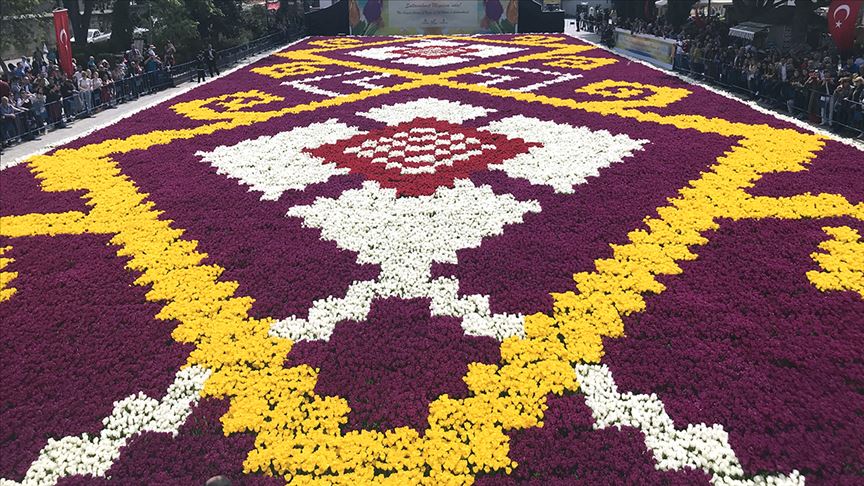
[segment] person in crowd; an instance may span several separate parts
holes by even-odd
[[[4,96],[5,97],[0,98],[0,117],[2,117],[2,142],[2,146],[5,147],[9,146],[18,135],[18,119],[17,121],[18,115],[25,111],[13,105],[9,98]]]
[[[805,93],[809,93],[807,107],[808,120],[812,123],[819,123],[819,89],[822,82],[818,71],[812,70],[809,74],[807,79],[804,84]]]
[[[56,84],[52,84],[49,88],[48,92],[46,95],[46,108],[48,120],[48,123],[55,128],[64,128],[65,126],[62,113],[62,102],[60,89],[60,85]]]
[[[9,98],[11,95],[11,89],[9,84],[6,80],[5,78],[0,78],[0,97],[4,97]]]
[[[702,47],[699,42],[696,42],[690,50],[690,60],[693,72],[694,70],[697,76],[700,76],[703,72],[704,68],[703,59],[703,51]]]
[[[37,129],[41,129],[43,134],[47,133],[48,118],[49,119],[46,107],[47,99],[44,87],[38,87],[35,94],[31,96],[31,116],[35,123]]]
[[[91,105],[95,108],[93,109],[100,107],[102,103],[102,81],[95,69],[90,72],[91,88],[91,92],[92,98]]]
[[[172,42],[169,40],[166,44],[165,50],[164,59],[165,66],[169,69],[176,64],[176,49]]]
[[[820,126],[826,126],[831,127],[833,123],[833,115],[834,111],[833,94],[837,86],[834,80],[831,69],[825,69],[822,74],[822,78],[819,86],[820,98],[820,115],[821,121]]]
[[[205,53],[201,50],[196,57],[196,65],[195,63],[197,74],[197,82],[199,83],[206,80],[205,69],[206,68]]]
[[[842,124],[842,129],[864,132],[863,115],[855,101],[856,75],[864,79],[864,45],[857,44],[852,52],[839,54],[826,34],[817,41],[810,39],[811,44],[797,44],[785,49],[763,45],[757,40],[746,41],[729,36],[730,23],[720,18],[692,17],[683,27],[677,28],[670,25],[662,15],[652,20],[621,18],[613,21],[614,26],[636,33],[674,39],[677,46],[675,69],[707,80],[733,90],[749,91],[753,99],[764,105],[773,106],[814,123],[836,128]],[[612,17],[608,9],[598,8],[588,14],[589,24],[598,25],[602,43],[606,28],[602,22]],[[849,78],[845,85],[836,81]]]
[[[89,70],[82,69],[80,79],[78,83],[78,89],[80,98],[84,106],[84,116],[88,116],[91,114],[93,106],[92,105],[93,98],[92,97],[92,88],[93,86]]]
[[[77,114],[76,105],[76,101],[78,98],[77,88],[71,78],[65,77],[60,85],[60,94],[62,101],[65,118],[65,122],[69,122],[73,120]]]
[[[830,120],[832,124],[835,119],[841,123],[845,123],[849,121],[847,116],[851,113],[847,113],[848,99],[852,94],[852,78],[848,76],[839,79],[838,84],[834,91],[831,101],[832,105]]]
[[[27,93],[17,101],[17,108],[21,110],[17,116],[17,127],[19,138],[25,141],[34,139],[39,128],[38,122],[33,111],[33,93]]]
[[[162,63],[160,59],[156,54],[155,47],[151,45],[151,47],[147,52],[147,57],[144,66],[146,85],[147,89],[151,91],[154,89],[157,83],[157,71],[162,67]]]
[[[101,105],[108,107],[114,107],[114,83],[110,73],[107,69],[100,71],[99,77],[100,77],[102,86],[101,93]]]
[[[858,75],[856,74],[853,78],[852,83],[853,87],[852,92],[848,98],[851,104],[850,107],[850,116],[852,125],[858,127],[864,127],[864,76]],[[864,130],[862,130],[858,137],[860,139],[864,138]]]
[[[205,58],[211,78],[220,74],[218,69],[216,60],[218,56],[212,45],[213,44],[208,44],[207,48],[205,51]]]
[[[156,53],[155,45],[147,44],[144,50],[146,57],[133,45],[116,61],[104,58],[97,60],[94,55],[78,59],[72,58],[72,70],[69,76],[60,68],[57,48],[36,48],[31,57],[25,56],[8,64],[7,69],[0,78],[0,98],[6,98],[3,121],[3,143],[7,144],[52,128],[62,128],[77,118],[86,117],[98,111],[139,96],[144,92],[170,85],[173,78],[165,71],[176,63],[176,48],[170,40],[165,46],[165,58],[161,59]],[[205,79],[207,68],[214,75],[218,74],[217,55],[211,44],[193,59],[201,81]]]
[[[124,101],[129,92],[127,88],[127,84],[124,79],[125,77],[125,61],[123,62],[118,62],[111,71],[111,77],[114,88],[114,96],[115,102],[119,103]]]

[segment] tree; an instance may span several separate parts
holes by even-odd
[[[150,19],[144,24],[151,29],[150,35],[152,43],[163,46],[170,39],[180,51],[178,54],[181,58],[184,52],[193,52],[200,49],[199,23],[190,12],[190,6],[203,11],[203,7],[196,4],[209,3],[201,0],[155,0],[151,2],[149,13]]]
[[[133,34],[134,26],[130,10],[130,0],[115,0],[113,4],[113,8],[111,28],[111,43],[115,51],[122,51],[128,49],[131,44]]]
[[[84,11],[79,10],[79,0],[63,0],[63,7],[68,10],[69,19],[71,24],[76,44],[86,45],[92,14],[96,1],[94,0],[82,0]]]
[[[215,6],[212,0],[193,0],[183,2],[189,18],[196,23],[199,38],[204,39],[210,39],[212,30],[214,26],[213,23],[214,18],[221,15],[221,11]],[[172,17],[171,21],[175,20]]]
[[[2,0],[0,3],[0,37],[0,46],[4,50],[12,48],[17,49],[23,49],[27,44],[26,40],[31,38],[38,23],[27,17],[35,13],[41,3],[40,0]],[[4,71],[6,67],[5,63],[1,63]]]
[[[242,9],[242,2],[238,0],[213,0],[214,12],[210,19],[211,30],[227,39],[234,39],[239,37],[242,25],[241,19]]]

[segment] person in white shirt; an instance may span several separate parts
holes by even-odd
[[[101,105],[101,90],[103,85],[102,81],[97,72],[92,72],[91,75],[92,104],[95,107]]]
[[[92,81],[90,78],[89,71],[83,73],[81,79],[78,84],[78,88],[81,96],[84,103],[84,108],[88,114],[92,109]]]

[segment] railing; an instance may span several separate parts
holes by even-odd
[[[733,92],[749,96],[763,101],[776,111],[785,111],[791,116],[840,131],[845,131],[848,136],[864,136],[864,103],[846,98],[839,98],[831,93],[774,79],[749,76],[745,69],[715,60],[704,60],[693,66],[689,54],[679,51],[675,55],[674,70]],[[611,31],[607,23],[589,19],[578,23],[577,29],[596,33],[601,36],[601,43],[614,48],[614,36],[608,35]]]
[[[139,98],[195,79],[197,72],[196,60],[112,81],[96,90],[84,91],[74,91],[71,95],[59,100],[44,103],[38,102],[26,108],[16,108],[14,114],[1,116],[0,136],[3,147],[34,139],[52,130],[66,127],[75,120],[89,117],[96,113]],[[276,47],[301,36],[299,29],[284,33],[280,32],[263,37],[242,45],[219,51],[216,58],[216,65],[219,70],[225,69],[250,56]]]
[[[716,60],[702,60],[694,63],[687,53],[677,52],[674,69],[695,78],[707,81],[731,91],[737,92],[768,103],[774,109],[779,108],[786,111],[789,115],[831,128],[846,131],[853,136],[864,134],[864,103],[847,98],[842,98],[824,89],[816,89],[798,84],[794,84],[770,77],[762,77],[754,73],[748,73],[746,69]]]

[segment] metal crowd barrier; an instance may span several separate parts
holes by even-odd
[[[841,128],[858,135],[864,133],[864,104],[847,98],[838,100],[833,94],[803,86],[798,86],[779,80],[766,80],[749,76],[745,68],[741,68],[716,60],[704,60],[694,64],[687,53],[678,52],[676,56],[674,69],[691,77],[704,80],[729,90],[767,101],[774,110],[778,107],[785,108],[788,114],[815,123],[821,123]]]
[[[51,130],[68,127],[74,120],[88,117],[94,114],[121,104],[195,79],[197,74],[196,60],[137,75],[124,78],[102,87],[97,93],[76,91],[73,95],[54,102],[44,104],[44,109],[31,108],[15,113],[14,118],[3,118],[0,122],[0,137],[3,147],[24,141],[33,140]],[[279,32],[252,41],[246,44],[222,50],[217,52],[216,66],[221,70],[230,67],[246,58],[300,37],[301,31],[295,30],[284,33]],[[87,101],[86,96],[90,96],[90,102]]]

